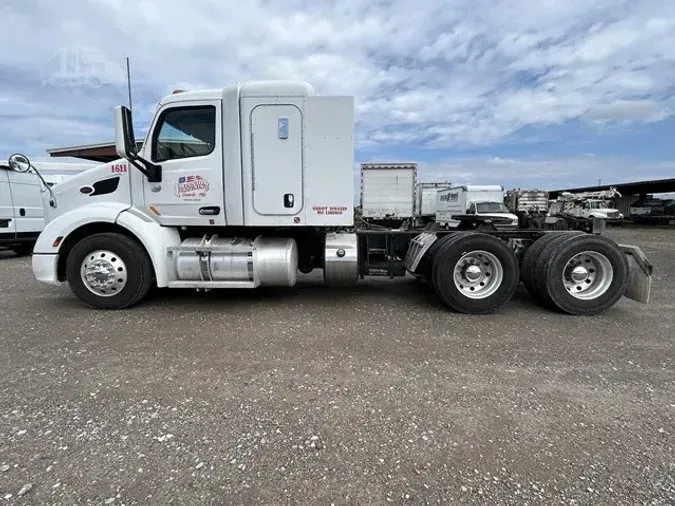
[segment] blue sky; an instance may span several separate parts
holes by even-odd
[[[5,0],[0,10],[6,39],[14,42],[0,46],[0,160],[19,150],[37,161],[50,148],[112,140],[114,105],[127,102],[125,56],[131,57],[136,134],[142,134],[160,98],[175,88],[212,88],[248,79],[299,79],[311,82],[320,94],[355,95],[357,104],[356,161],[418,161],[421,180],[449,180],[461,183],[500,183],[507,187],[554,188],[675,176],[675,2],[664,0],[404,0],[344,0],[340,2],[297,0],[231,2],[167,0],[163,2],[116,0],[53,2],[33,0]]]

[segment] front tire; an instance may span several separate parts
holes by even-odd
[[[137,240],[118,233],[101,233],[82,239],[69,253],[66,263],[66,276],[72,292],[87,306],[100,309],[125,309],[138,303],[147,295],[153,283],[153,267],[147,252]]]

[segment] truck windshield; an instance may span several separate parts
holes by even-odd
[[[606,201],[591,201],[590,204],[590,208],[593,209],[605,209],[609,208],[609,203]]]
[[[479,214],[494,213],[510,213],[506,207],[503,203],[497,202],[484,202],[482,203],[477,203],[476,206],[477,211]]]

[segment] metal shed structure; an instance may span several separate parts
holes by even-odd
[[[85,145],[58,148],[47,150],[47,152],[51,157],[58,158],[68,157],[69,158],[77,158],[101,163],[105,163],[116,160],[120,157],[116,154],[115,142],[100,143]],[[145,139],[137,139],[136,142],[139,150]]]

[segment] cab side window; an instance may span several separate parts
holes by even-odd
[[[168,109],[162,113],[153,134],[152,145],[152,160],[156,162],[209,155],[215,149],[215,139],[216,127],[215,123],[216,111],[214,106],[193,106],[191,107],[179,107]]]

